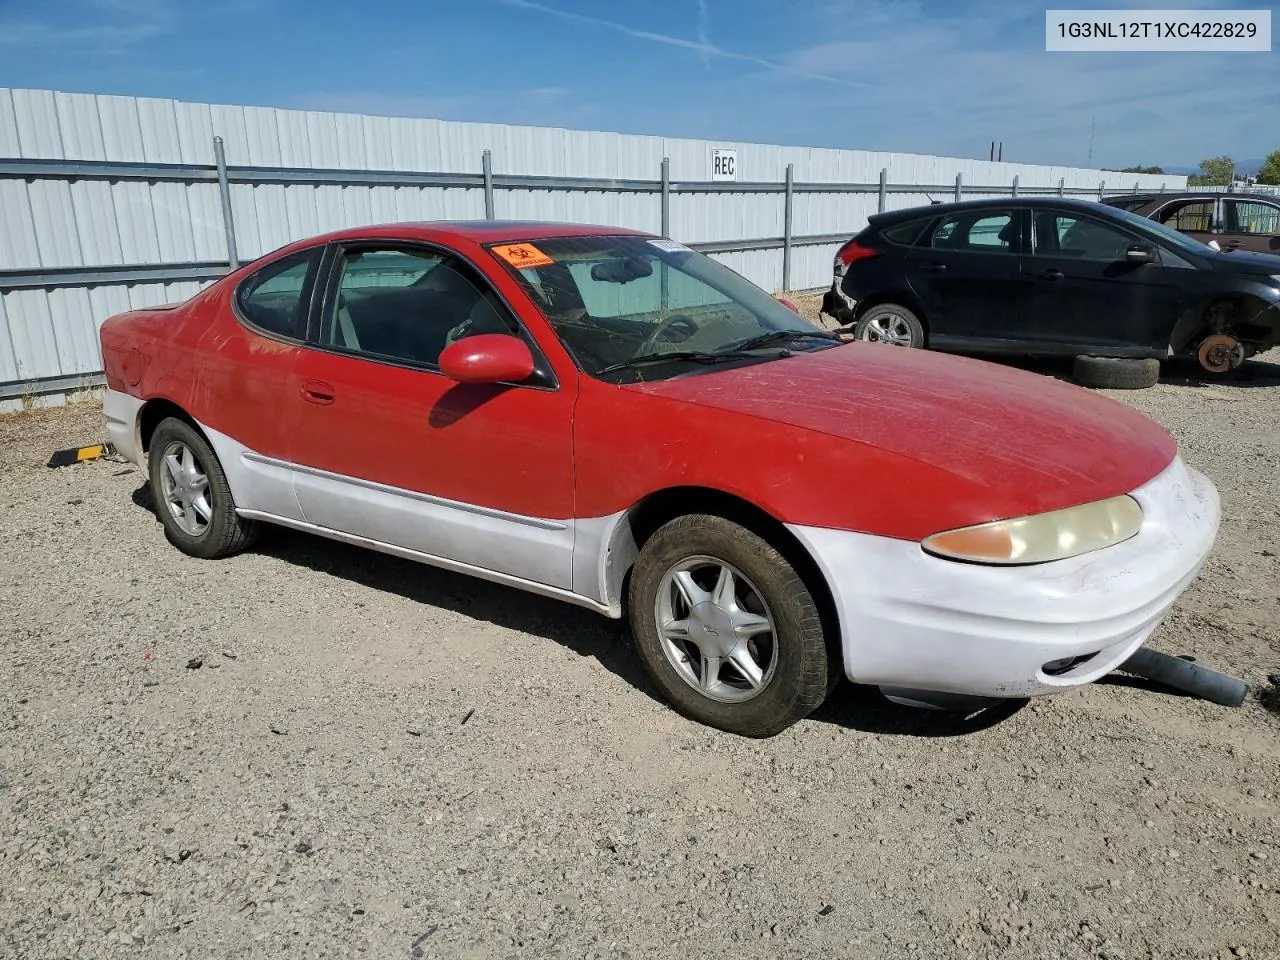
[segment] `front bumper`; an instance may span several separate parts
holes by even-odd
[[[1148,638],[1178,596],[1196,576],[1216,537],[1221,510],[1214,484],[1177,458],[1159,475],[1132,493],[1144,510],[1142,530],[1128,541],[1071,559],[1036,565],[999,567],[956,562],[929,556],[914,542],[814,527],[790,526],[816,559],[830,586],[840,620],[845,671],[854,682],[991,697],[1019,697],[1046,694],[1093,682],[1121,664]]]

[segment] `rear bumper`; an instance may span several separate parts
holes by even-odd
[[[141,446],[138,435],[138,420],[143,401],[124,392],[108,389],[104,401],[104,412],[107,422],[107,430],[109,438],[118,453],[145,470],[147,465],[143,464]]]
[[[847,296],[840,288],[840,278],[836,277],[833,281],[831,288],[824,294],[821,310],[823,313],[833,317],[843,324],[851,323],[855,317],[857,301]]]
[[[1139,535],[1113,547],[1054,563],[1004,568],[946,561],[926,554],[917,543],[812,527],[790,527],[816,558],[831,587],[840,621],[846,674],[855,682],[992,697],[1018,697],[1052,693],[1091,682],[1111,671],[1143,644],[1199,570],[1214,541],[1219,523],[1219,498],[1211,482],[1176,459],[1160,475],[1132,493],[1144,509],[1144,523]]]

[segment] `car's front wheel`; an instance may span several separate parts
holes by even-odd
[[[919,348],[924,346],[925,337],[923,324],[915,313],[904,306],[889,303],[875,306],[867,310],[858,320],[854,329],[855,340],[886,343],[897,346]]]
[[[804,581],[775,547],[747,529],[722,517],[690,514],[668,522],[646,541],[633,569],[629,593],[630,619],[636,647],[651,678],[675,708],[692,719],[743,736],[764,737],[774,735],[814,711],[826,698],[832,665],[816,603]]]
[[[154,503],[169,541],[185,554],[206,559],[222,558],[245,549],[257,537],[258,523],[238,516],[228,481],[214,452],[203,436],[187,422],[170,416],[155,428],[149,447],[149,480]]]

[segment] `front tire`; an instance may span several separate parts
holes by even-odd
[[[880,342],[902,347],[923,348],[925,341],[924,327],[918,316],[911,310],[898,304],[886,303],[869,308],[858,320],[854,328],[854,339],[870,342]]]
[[[258,523],[238,516],[227,479],[214,452],[203,436],[187,422],[170,416],[155,428],[149,447],[149,480],[154,503],[168,540],[183,553],[203,559],[219,559],[244,550],[257,538]]]
[[[744,527],[714,515],[688,515],[668,522],[645,543],[633,568],[629,593],[629,612],[635,646],[650,677],[678,712],[701,723],[747,737],[770,737],[810,714],[826,699],[831,661],[817,607],[807,585],[776,548]]]

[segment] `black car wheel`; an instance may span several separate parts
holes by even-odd
[[[920,348],[924,346],[924,326],[913,311],[899,304],[887,303],[875,306],[866,311],[857,322],[854,329],[855,339],[871,342],[881,342],[896,346]]]
[[[1160,374],[1160,362],[1155,359],[1130,359],[1083,356],[1075,357],[1073,372],[1073,377],[1078,384],[1088,387],[1106,389],[1140,389],[1152,387],[1158,382]]]
[[[747,737],[770,737],[813,712],[827,697],[838,654],[828,649],[819,610],[804,580],[774,546],[736,523],[712,515],[687,515],[668,522],[646,541],[632,571],[628,607],[635,644],[647,672],[671,704],[684,715],[699,722]]]
[[[162,420],[152,435],[149,454],[149,477],[153,499],[168,540],[183,553],[205,559],[223,558],[247,548],[258,535],[258,523],[238,516],[227,478],[215,454],[203,436],[187,422],[173,417]]]

